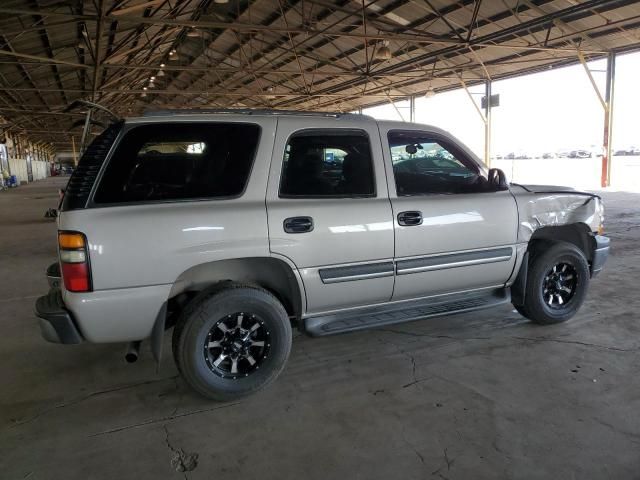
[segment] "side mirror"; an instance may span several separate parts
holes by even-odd
[[[497,191],[502,191],[508,189],[508,185],[505,173],[501,169],[495,168],[491,168],[488,172],[488,182],[491,187]]]

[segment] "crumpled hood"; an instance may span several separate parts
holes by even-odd
[[[514,184],[525,188],[528,190],[535,192],[539,192],[543,193],[547,192],[570,191],[576,191],[574,188],[565,186],[547,185],[520,184]]]

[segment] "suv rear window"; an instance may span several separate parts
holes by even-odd
[[[173,124],[144,125],[130,129],[117,147],[107,167],[94,199],[94,203],[123,203],[206,198],[233,197],[241,195],[247,183],[260,136],[260,127],[254,124],[222,123],[181,123]]]

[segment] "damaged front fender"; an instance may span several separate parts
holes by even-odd
[[[519,215],[518,242],[528,242],[536,230],[545,227],[562,226],[576,224],[585,224],[592,233],[601,230],[604,218],[603,203],[599,196],[586,192],[581,192],[564,187],[529,185],[519,185],[511,184],[511,191],[517,203]]]

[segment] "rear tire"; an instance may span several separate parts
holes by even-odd
[[[263,388],[274,380],[282,370],[290,353],[292,338],[292,329],[287,313],[281,303],[268,291],[256,287],[227,283],[224,288],[215,287],[198,295],[184,310],[175,328],[173,338],[173,353],[178,369],[187,383],[202,396],[219,401],[227,401],[251,394]]]
[[[566,242],[541,243],[532,253],[529,263],[524,304],[515,306],[517,311],[535,323],[546,325],[564,322],[575,315],[585,299],[589,284],[590,276],[588,263],[582,251],[573,244]]]

